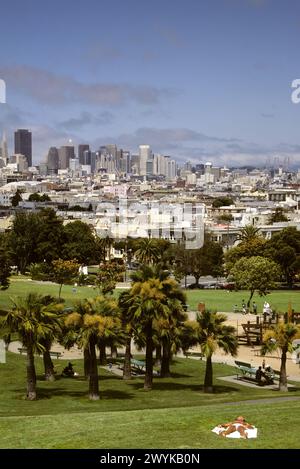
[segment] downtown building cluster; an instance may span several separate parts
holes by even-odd
[[[228,247],[235,244],[240,228],[249,224],[257,226],[267,239],[286,226],[295,226],[300,230],[300,170],[292,171],[278,160],[278,165],[261,168],[250,167],[238,168],[217,167],[211,161],[192,163],[188,161],[179,167],[170,156],[153,154],[150,145],[141,144],[136,154],[119,148],[114,143],[101,146],[94,152],[87,143],[76,146],[70,144],[49,149],[44,162],[32,167],[32,135],[26,128],[15,131],[14,155],[9,155],[6,136],[3,136],[0,147],[0,232],[8,229],[16,210],[37,211],[44,207],[52,207],[66,224],[78,219],[91,226],[97,235],[123,239],[127,237],[151,237],[164,238],[173,242],[199,235],[199,229],[210,232],[212,239]],[[270,216],[278,209],[283,211],[287,219],[279,223],[269,224]],[[30,201],[30,196],[35,193],[48,195],[50,200],[46,202]],[[229,198],[231,203],[215,207],[212,201],[223,197]],[[11,200],[19,189],[22,200],[13,208]]]
[[[100,146],[96,151],[92,150],[89,144],[79,144],[76,149],[71,143],[59,147],[51,146],[46,157],[37,167],[32,167],[32,133],[26,129],[18,129],[14,135],[14,153],[9,157],[6,136],[4,133],[0,148],[0,169],[5,168],[7,173],[11,172],[18,173],[38,173],[43,176],[68,175],[76,177],[98,174],[113,174],[117,177],[126,177],[130,175],[144,178],[159,177],[167,179],[175,179],[177,175],[177,165],[175,160],[168,156],[153,153],[151,149],[150,145],[141,144],[138,149],[138,153],[134,154],[129,151],[118,148],[116,144],[108,144]]]

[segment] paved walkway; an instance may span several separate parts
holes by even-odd
[[[265,398],[240,401],[235,401],[223,403],[218,403],[213,405],[218,405],[222,406],[229,405],[237,405],[235,406],[246,404],[254,405],[261,404],[266,405],[264,404],[269,404],[288,401],[295,401],[300,400],[300,397],[296,396],[282,396],[284,397]]]
[[[270,385],[258,386],[258,384],[253,381],[248,380],[244,379],[237,379],[237,375],[231,375],[229,376],[219,377],[216,379],[236,384],[238,384],[243,386],[257,389],[259,386],[259,389],[264,390],[278,390],[279,385],[278,381],[273,384]],[[296,389],[294,385],[288,384],[288,389]]]

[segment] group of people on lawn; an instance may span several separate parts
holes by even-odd
[[[263,307],[263,314],[270,316],[272,315],[272,310],[269,303],[266,301],[265,300]],[[242,314],[250,314],[250,311],[247,306],[244,299],[243,298],[241,308]],[[252,313],[256,315],[258,312],[257,304],[253,301],[252,306]],[[234,311],[238,311],[239,307],[238,309],[237,303],[234,307]]]

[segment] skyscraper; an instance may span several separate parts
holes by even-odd
[[[0,152],[0,157],[2,161],[1,163],[1,167],[6,166],[8,159],[8,150],[6,136],[5,132],[3,132],[2,143],[1,141]]]
[[[48,152],[47,162],[48,170],[49,174],[57,174],[59,166],[59,156],[58,151],[56,147],[50,147],[49,151]]]
[[[152,154],[151,150],[150,145],[139,145],[139,172],[141,176],[146,176],[147,172],[147,161],[151,160],[152,158]]]
[[[32,166],[32,135],[30,131],[26,129],[18,129],[14,134],[14,150],[15,154],[21,154],[25,156],[29,167]]]
[[[90,150],[90,148],[89,144],[79,144],[78,147],[78,156],[79,162],[82,166],[82,164],[86,164],[88,163],[84,162],[84,152]]]
[[[58,152],[59,154],[59,169],[68,169],[69,167],[70,158],[71,159],[75,159],[75,155],[74,146],[64,146],[60,147]]]

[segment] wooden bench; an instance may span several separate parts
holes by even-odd
[[[57,360],[60,356],[61,358],[62,353],[60,352],[50,351],[50,356],[55,357]],[[27,349],[25,347],[22,347],[18,348],[18,350],[20,354],[25,353],[27,353]],[[41,356],[41,353],[39,353],[39,356]]]
[[[186,358],[191,357],[199,357],[201,361],[203,357],[203,356],[202,352],[195,352],[191,351],[188,351],[184,352],[184,354]]]

